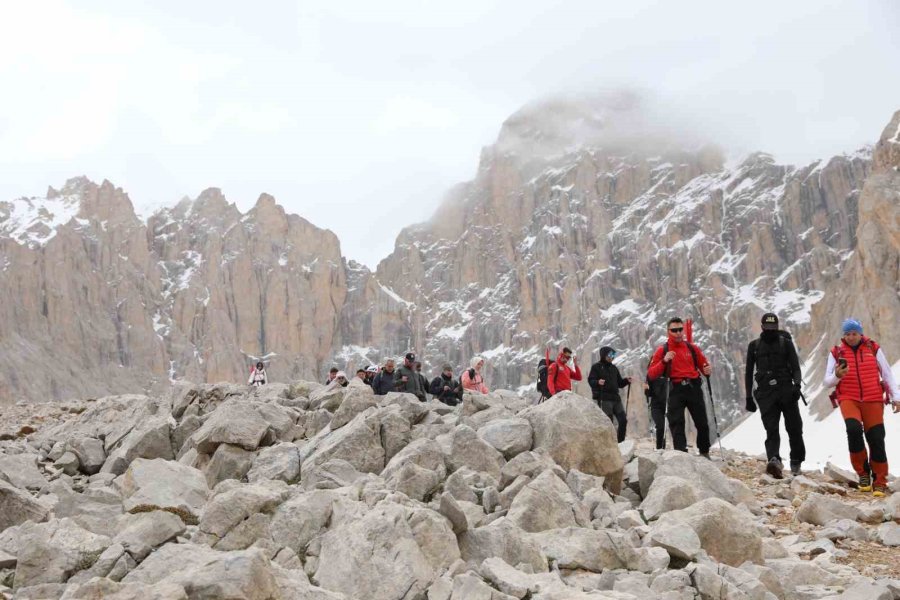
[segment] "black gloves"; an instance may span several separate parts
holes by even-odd
[[[796,401],[800,400],[801,396],[801,385],[796,383],[793,387],[793,399]]]
[[[753,398],[748,396],[746,399],[746,410],[749,412],[756,412],[757,408],[757,407],[753,399]]]

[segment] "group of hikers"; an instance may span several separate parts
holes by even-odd
[[[885,446],[884,405],[890,404],[894,413],[900,412],[900,392],[884,352],[875,341],[865,336],[860,321],[847,318],[842,325],[842,339],[828,354],[824,380],[825,388],[835,388],[830,398],[834,407],[839,408],[845,424],[851,463],[859,478],[859,490],[881,496],[887,491],[888,463]],[[806,457],[802,419],[798,404],[803,397],[800,362],[790,333],[780,329],[777,315],[768,312],[761,318],[761,334],[748,345],[745,370],[746,410],[753,413],[759,409],[766,434],[767,473],[776,478],[784,478],[784,466],[780,451],[780,422],[783,416],[789,441],[790,472],[797,476]],[[653,352],[642,384],[651,419],[657,449],[665,449],[667,425],[675,450],[687,452],[685,411],[690,414],[696,430],[696,445],[700,455],[709,459],[710,431],[703,388],[704,377],[712,400],[709,379],[713,368],[699,347],[690,340],[690,323],[674,316],[667,323],[667,340]],[[424,403],[429,393],[438,401],[454,406],[460,403],[466,390],[483,394],[489,393],[482,372],[486,361],[480,356],[473,357],[468,368],[456,378],[451,364],[443,364],[440,373],[429,382],[415,354],[410,351],[398,368],[393,359],[387,359],[381,368],[370,366],[356,370],[356,383],[371,386],[376,396],[398,391],[411,393]],[[628,416],[619,391],[632,385],[633,377],[623,377],[614,362],[618,354],[614,347],[600,347],[598,362],[591,366],[587,380],[594,400],[616,426],[618,442],[625,440]],[[539,362],[536,388],[543,401],[572,388],[572,381],[582,381],[582,372],[572,350],[564,346],[552,362],[548,356]],[[334,387],[352,384],[344,372],[333,366],[324,384]],[[263,363],[251,370],[249,385],[264,385],[267,380]]]

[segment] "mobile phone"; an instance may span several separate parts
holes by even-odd
[[[837,362],[838,362],[838,365],[842,368],[846,367],[848,363],[847,363],[846,359],[840,358],[839,358]]]

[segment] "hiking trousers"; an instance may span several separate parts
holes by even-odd
[[[871,472],[873,476],[873,484],[880,485],[887,485],[888,467],[888,461],[885,446],[884,406],[883,402],[863,402],[848,400],[841,400],[839,406],[845,421],[851,464],[858,475],[864,475]],[[866,447],[868,441],[868,453]]]
[[[689,412],[697,430],[697,446],[700,453],[707,454],[710,448],[710,438],[709,427],[702,388],[702,379],[690,380],[686,385],[671,383],[667,411],[669,425],[675,449],[683,452],[687,452],[685,409]]]
[[[649,404],[651,418],[654,425],[655,433],[656,449],[664,449],[666,444],[665,434],[666,430],[666,402],[664,397],[659,399],[652,397]]]
[[[781,461],[780,450],[780,420],[783,415],[785,427],[789,440],[791,462],[803,462],[806,457],[806,452],[803,437],[803,425],[799,407],[799,400],[795,398],[795,394],[792,383],[772,389],[756,388],[762,392],[757,394],[756,401],[759,407],[761,418],[767,434],[765,445],[767,459],[777,458]]]
[[[617,424],[617,439],[620,443],[625,440],[627,424],[627,417],[621,399],[613,400],[601,400],[600,406],[604,413],[609,417],[610,421],[613,421],[614,417]]]

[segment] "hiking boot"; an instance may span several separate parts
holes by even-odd
[[[776,479],[783,479],[783,464],[781,460],[777,457],[773,457],[767,462],[766,472],[770,475]]]
[[[711,461],[713,460],[708,452],[705,453],[700,453],[699,456]]]
[[[802,461],[790,461],[790,468],[792,475],[797,476],[801,474],[801,469]]]
[[[873,497],[885,497],[889,493],[886,485],[876,483],[873,486]]]
[[[873,490],[871,475],[869,474],[859,475],[859,481],[858,490],[861,492],[869,492]]]

